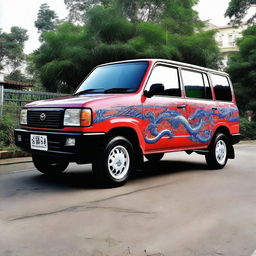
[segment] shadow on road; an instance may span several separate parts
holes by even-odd
[[[209,168],[206,164],[194,162],[184,161],[178,161],[162,160],[162,161],[155,163],[151,163],[148,161],[145,162],[142,170],[137,172],[134,176],[135,179],[138,178],[152,177],[153,176],[166,175],[174,173],[182,172],[199,171],[204,171],[209,169]]]
[[[94,180],[91,170],[91,165],[80,165],[77,170],[73,170],[70,168],[65,172],[59,176],[55,177],[49,177],[45,175],[30,176],[30,181],[42,187],[46,187],[51,190],[51,188],[55,190],[68,189],[86,188],[91,189],[99,189]],[[154,164],[145,161],[143,169],[135,172],[129,179],[135,181],[140,180],[156,176],[169,175],[180,172],[203,171],[207,170],[208,168],[206,164],[189,162],[183,161],[170,161],[164,160]]]

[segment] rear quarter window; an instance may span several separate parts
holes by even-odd
[[[232,101],[232,94],[230,84],[228,78],[225,76],[218,75],[214,74],[211,74],[211,78],[213,86],[216,99],[216,100],[225,101]]]

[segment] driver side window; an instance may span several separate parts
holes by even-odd
[[[164,86],[164,95],[173,96],[181,96],[181,92],[178,74],[178,70],[177,68],[160,65],[157,65],[153,70],[147,84],[146,89],[147,90],[149,90],[152,84],[163,84]]]

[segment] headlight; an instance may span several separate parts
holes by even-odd
[[[67,109],[65,110],[64,119],[64,126],[90,126],[91,124],[91,110],[89,109]]]
[[[23,125],[27,125],[27,109],[22,109],[20,113],[20,124]]]

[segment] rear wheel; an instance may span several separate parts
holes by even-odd
[[[105,187],[113,187],[120,186],[126,183],[128,179],[130,174],[134,167],[134,150],[132,144],[126,138],[121,136],[118,136],[111,139],[106,145],[100,153],[100,155],[92,162],[93,172],[97,182],[101,185]]]
[[[209,153],[207,153],[205,157],[206,159],[207,164],[213,169],[221,169],[226,165],[228,158],[228,153],[229,143],[227,138],[224,134],[220,133],[217,133],[215,137],[213,142],[209,149]]]
[[[66,169],[69,164],[69,162],[55,158],[51,157],[47,157],[33,154],[32,156],[33,162],[36,168],[41,172],[48,175],[57,175],[61,173]]]
[[[149,154],[145,155],[146,159],[150,162],[157,162],[161,160],[163,158],[164,154],[165,153],[159,153],[155,154]]]

